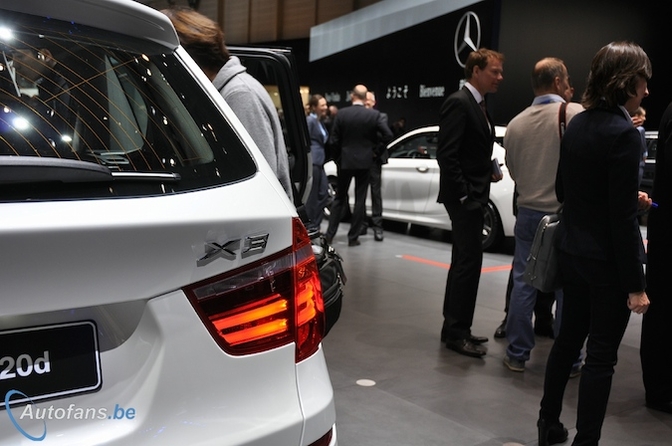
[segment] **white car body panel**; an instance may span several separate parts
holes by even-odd
[[[94,0],[62,0],[51,2],[40,0],[2,0],[2,9],[30,14],[39,11],[39,13],[54,19],[84,24],[88,26],[135,37],[147,39],[167,47],[167,49],[174,50],[179,46],[179,39],[169,19],[156,9],[146,7],[139,2],[124,0],[108,0],[101,2]]]

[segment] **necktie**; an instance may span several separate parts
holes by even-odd
[[[484,100],[481,100],[479,104],[484,115],[485,115],[487,121],[487,118],[486,105]]]

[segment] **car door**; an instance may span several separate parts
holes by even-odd
[[[421,222],[430,202],[435,202],[438,195],[438,189],[434,191],[434,184],[439,185],[433,179],[439,175],[438,163],[436,157],[438,131],[424,131],[422,132],[411,132],[391,144],[389,148],[389,161],[383,167],[382,194],[383,198],[384,216],[390,219]]]
[[[305,113],[300,94],[300,90],[294,57],[290,49],[284,48],[261,48],[228,46],[229,52],[240,59],[242,64],[247,68],[248,73],[258,80],[266,89],[277,107],[284,133],[286,146],[288,151],[290,167],[290,174],[294,188],[294,204],[298,209],[306,201],[312,182],[312,161],[310,157],[310,148]]]
[[[300,216],[304,218],[306,213],[302,211],[312,185],[312,158],[310,152],[310,143],[304,106],[301,98],[295,59],[289,48],[228,47],[230,54],[237,56],[250,74],[264,86],[275,103],[283,129],[290,165],[290,174],[294,188],[293,192],[294,202]],[[320,274],[326,316],[325,327],[325,336],[339,319],[343,294],[343,287],[347,279],[342,266],[342,260],[335,250],[317,233],[311,233],[311,239]]]

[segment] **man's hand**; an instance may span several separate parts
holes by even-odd
[[[638,292],[630,293],[629,292],[627,305],[630,310],[635,313],[640,314],[644,314],[648,309],[650,302],[647,295],[645,291]]]

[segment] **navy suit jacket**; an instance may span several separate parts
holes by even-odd
[[[328,139],[328,133],[325,126],[321,123],[315,115],[312,114],[307,117],[307,123],[310,139],[310,148],[312,156],[312,165],[323,166],[326,160],[325,146]]]
[[[489,126],[486,118],[471,92],[464,87],[449,96],[443,104],[440,111],[439,134],[437,152],[437,159],[440,170],[440,187],[437,201],[441,203],[457,203],[463,197],[483,204],[487,203],[489,195],[492,175],[492,164],[491,160],[494,140],[494,129]]]
[[[562,140],[556,187],[557,198],[563,205],[563,215],[558,231],[560,249],[572,255],[595,260],[595,268],[609,264],[612,279],[625,293],[645,290],[645,279],[642,265],[644,250],[637,217],[638,209],[638,170],[641,153],[641,136],[624,110],[617,107],[609,108],[605,106],[580,112],[570,122]]]
[[[340,155],[339,166],[343,169],[370,169],[374,159],[374,152],[381,143],[385,144],[392,139],[392,134],[383,115],[375,109],[368,109],[361,105],[352,105],[339,110],[334,121],[330,138],[331,145]]]

